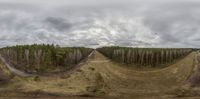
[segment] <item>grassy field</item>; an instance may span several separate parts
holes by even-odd
[[[12,78],[10,82],[5,85],[1,86],[5,90],[0,93],[0,96],[13,97],[53,97],[57,97],[76,96],[70,98],[74,99],[78,98],[77,99],[86,97],[90,96],[98,98],[105,97],[109,99],[113,97],[124,98],[150,98],[154,99],[163,98],[170,98],[178,96],[185,93],[181,91],[186,91],[192,88],[187,80],[196,69],[196,52],[192,53],[183,59],[170,66],[160,69],[155,68],[150,70],[145,70],[145,71],[138,69],[137,70],[131,67],[123,66],[126,64],[121,64],[113,62],[98,52],[95,52],[94,57],[90,57],[90,59],[80,68],[71,74],[65,73],[54,76],[40,76],[30,77],[24,78],[16,76]]]

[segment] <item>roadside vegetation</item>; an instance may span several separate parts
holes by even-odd
[[[0,51],[2,56],[8,61],[13,58],[6,57],[7,53],[10,53],[14,50],[14,52],[20,50],[25,49],[19,53],[23,52],[23,56],[21,61],[26,63],[26,54],[25,50],[29,50],[29,55],[31,52],[33,56],[29,56],[29,62],[34,64],[30,65],[34,68],[23,67],[25,71],[30,70],[28,71],[39,73],[43,71],[37,71],[37,69],[44,68],[41,66],[46,66],[44,73],[45,72],[68,69],[69,70],[61,73],[55,73],[55,75],[45,76],[39,74],[37,75],[25,77],[19,76],[15,76],[0,60],[0,73],[2,72],[3,76],[0,79],[3,82],[5,82],[3,86],[1,83],[1,90],[0,97],[6,97],[11,98],[16,97],[39,98],[43,97],[52,98],[56,97],[64,98],[68,97],[69,99],[79,98],[77,99],[88,98],[103,98],[107,99],[122,98],[135,98],[144,99],[148,98],[153,99],[157,99],[164,98],[168,99],[172,97],[178,98],[176,97],[194,96],[198,96],[199,88],[196,92],[196,87],[190,87],[190,82],[194,86],[199,83],[199,76],[195,76],[194,79],[192,73],[197,72],[196,69],[197,61],[196,59],[197,53],[190,50],[192,49],[157,49],[116,47],[117,48],[111,47],[106,47],[106,49],[98,49],[88,56],[92,49],[84,48],[62,48],[58,46],[50,45],[28,45],[31,46],[38,46],[34,50],[29,47],[24,48],[24,46],[19,46],[18,50],[14,48],[17,46],[4,48]],[[161,55],[159,58],[159,63],[162,58],[164,62],[161,64],[169,64],[167,68],[153,68],[161,65],[149,65],[153,67],[152,68],[133,68],[125,67],[129,64],[134,64],[134,57],[137,57],[139,62],[143,54],[145,55],[143,57],[147,57],[148,61],[144,60],[147,58],[144,58],[143,62],[147,62],[145,65],[138,63],[132,66],[140,66],[144,67],[148,65],[148,62],[151,63],[151,55],[154,55],[153,59],[157,59],[156,55]],[[77,55],[77,49],[82,53],[83,59],[86,58],[88,62],[82,62],[78,61],[82,66],[75,65],[61,64],[66,61],[58,61],[58,55],[62,56],[61,58],[67,59],[67,62],[72,59],[73,56],[66,58],[68,54],[73,52]],[[45,57],[48,50],[53,47],[56,58],[50,61],[56,62],[56,64],[45,65]],[[110,61],[109,56],[105,57],[105,52],[103,56],[99,51],[103,52],[104,51],[112,53],[113,57],[111,57],[119,60],[116,62]],[[22,63],[19,67],[15,67],[20,69],[24,66],[27,66]],[[42,50],[41,55],[37,56],[38,50]],[[39,65],[37,64],[37,60],[38,56],[41,61]],[[61,54],[62,50],[67,54]],[[77,64],[75,60],[73,60],[73,64]],[[8,54],[9,56],[16,55],[14,54]],[[128,59],[130,63],[125,63]],[[172,58],[172,62],[168,60]],[[128,53],[131,56],[127,57]],[[116,54],[118,53],[125,53],[123,54]],[[19,57],[20,54],[16,54]],[[75,67],[70,69],[69,67]],[[120,60],[124,59],[123,62]],[[123,57],[119,55],[124,55]],[[47,46],[51,46],[47,48]],[[114,50],[116,50],[114,54]],[[157,54],[160,52],[161,54]],[[134,54],[139,53],[141,54]]]
[[[35,44],[33,45],[20,45],[9,47],[7,47],[0,49],[0,53],[3,58],[11,65],[18,69],[22,70],[26,72],[33,73],[53,72],[57,71],[70,69],[70,68],[78,63],[89,55],[92,51],[93,50],[89,48],[79,47],[61,47],[53,45],[39,45]]]
[[[142,66],[147,66],[154,67],[167,64],[173,63],[177,60],[182,58],[189,54],[191,51],[192,53],[192,49],[184,48],[139,48],[121,47],[117,47],[113,46],[115,47],[106,47],[98,48],[97,50],[109,58],[115,61],[120,63],[133,64],[139,67]]]

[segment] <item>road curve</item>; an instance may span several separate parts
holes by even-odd
[[[25,77],[33,76],[33,74],[29,74],[19,70],[13,67],[7,62],[6,61],[2,56],[0,53],[0,58],[1,60],[10,71],[14,74],[18,76]]]
[[[22,77],[38,76],[49,76],[61,74],[65,72],[65,73],[70,74],[74,71],[81,67],[83,64],[87,62],[88,58],[89,58],[93,55],[95,51],[93,51],[87,56],[89,57],[87,57],[81,61],[81,62],[71,68],[70,70],[66,71],[66,70],[58,72],[46,73],[40,75],[28,73],[22,71],[15,68],[8,63],[5,59],[5,57],[4,59],[0,53],[0,59],[11,72],[16,75]]]
[[[12,85],[18,88],[20,84],[20,91],[33,92],[37,92],[39,89],[40,91],[58,95],[71,96],[81,96],[94,95],[98,94],[102,92],[105,97],[108,96],[107,99],[111,99],[108,97],[121,97],[121,98],[125,97],[129,97],[137,99],[162,99],[165,97],[164,99],[172,99],[167,96],[174,96],[173,92],[179,91],[178,89],[183,86],[184,88],[187,83],[188,78],[194,73],[194,68],[196,64],[195,62],[196,57],[196,53],[192,53],[184,58],[169,66],[161,69],[155,69],[147,71],[140,70],[136,70],[133,68],[126,66],[126,64],[121,64],[114,62],[103,55],[97,51],[94,50],[88,57],[77,65],[68,71],[61,74],[63,75],[58,75],[53,77],[51,76],[41,76],[39,81],[33,81],[21,79],[22,80],[13,80]],[[12,91],[13,87],[10,87]]]

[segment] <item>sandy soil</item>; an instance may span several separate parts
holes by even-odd
[[[136,70],[128,67],[121,64],[115,63],[110,60],[98,52],[95,52],[95,56],[90,58],[85,64],[71,74],[67,73],[64,73],[61,75],[50,77],[41,76],[29,77],[19,77],[15,76],[7,85],[1,86],[8,91],[4,91],[5,94],[0,94],[0,96],[5,97],[12,97],[12,98],[16,97],[21,96],[26,98],[29,94],[31,98],[35,95],[39,97],[42,96],[47,96],[48,99],[51,97],[57,97],[71,99],[88,99],[109,98],[107,99],[116,98],[128,98],[135,99],[143,98],[154,99],[167,98],[165,99],[172,98],[176,98],[176,94],[179,94],[180,89],[186,88],[190,88],[190,86],[187,81],[187,80],[195,70],[196,62],[196,53],[192,53],[183,59],[170,66],[160,69],[152,69],[149,71]],[[74,96],[70,98],[69,96]]]

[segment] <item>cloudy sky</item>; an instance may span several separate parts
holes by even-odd
[[[196,0],[126,0],[0,0],[0,47],[9,46],[19,44],[48,43],[52,43],[64,46],[76,46],[95,47],[111,45],[140,47],[200,47],[200,1]]]

